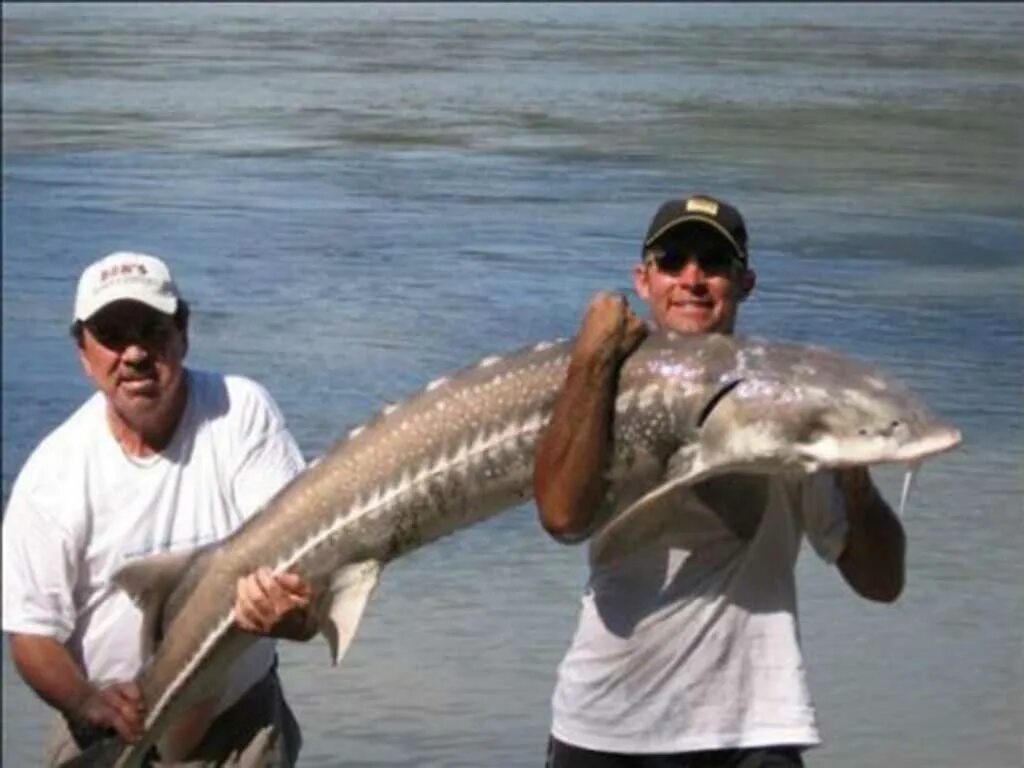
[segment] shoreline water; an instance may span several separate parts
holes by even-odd
[[[808,754],[809,766],[969,764],[997,768],[1019,761],[1022,465],[1024,461],[1024,269],[1021,235],[1021,14],[1012,6],[739,6],[507,5],[471,6],[11,5],[4,14],[3,496],[32,447],[90,393],[67,335],[74,281],[83,265],[106,252],[129,246],[171,259],[194,310],[190,365],[251,375],[273,393],[307,457],[313,457],[384,404],[481,357],[574,332],[587,297],[598,289],[632,290],[628,278],[647,219],[663,198],[694,190],[735,201],[747,218],[759,289],[743,310],[741,333],[828,346],[883,366],[964,431],[964,447],[924,468],[908,509],[908,587],[900,603],[883,609],[857,600],[811,555],[798,562],[803,642],[824,745]],[[305,734],[302,765],[535,765],[542,761],[555,668],[570,639],[584,574],[583,550],[554,545],[524,507],[431,546],[389,568],[344,667],[328,669],[324,644],[282,644],[282,677]],[[47,723],[46,709],[18,679],[4,650],[4,763],[36,763]],[[900,498],[897,472],[877,473],[889,500]]]

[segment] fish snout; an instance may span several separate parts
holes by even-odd
[[[915,463],[952,449],[961,442],[961,433],[953,427],[931,423],[916,423],[911,419],[894,416],[868,424],[861,423],[846,431],[845,435],[833,432],[829,434],[819,434],[816,439],[804,444],[801,452],[808,465],[826,466],[867,465],[882,463]]]

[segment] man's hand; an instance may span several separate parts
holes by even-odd
[[[573,352],[574,361],[586,361],[596,358],[618,363],[625,359],[641,343],[648,333],[647,325],[632,312],[624,295],[610,292],[599,292],[591,299],[583,319]]]
[[[291,625],[307,623],[304,615],[310,605],[312,590],[309,584],[296,574],[291,573],[275,574],[267,567],[261,567],[257,571],[238,580],[235,610],[235,620],[238,627],[251,633],[298,639],[309,639],[305,636],[296,637]]]
[[[848,524],[846,545],[837,562],[844,579],[861,596],[871,600],[888,603],[896,600],[904,588],[906,537],[901,523],[874,485],[866,467],[850,467],[836,470],[835,479],[846,509]]]
[[[80,724],[102,730],[113,728],[124,742],[135,743],[141,738],[144,729],[145,705],[139,688],[135,682],[118,682],[99,687],[91,687],[79,703],[68,715],[73,729],[77,729]]]
[[[84,673],[65,646],[53,637],[20,633],[10,633],[10,647],[13,661],[26,683],[48,704],[61,712],[76,735],[76,742],[82,736],[92,736],[91,731],[103,732],[112,729],[126,742],[136,742],[142,735],[145,709],[140,689],[134,682],[127,681],[97,685],[87,680]]]

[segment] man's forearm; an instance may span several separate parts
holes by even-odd
[[[591,531],[602,506],[608,485],[606,474],[612,447],[612,426],[619,368],[647,334],[646,325],[630,311],[625,298],[617,294],[600,292],[591,299],[578,334],[564,384],[555,404],[551,420],[539,440],[535,458],[534,491],[542,525],[555,538],[565,541],[579,540]]]
[[[95,690],[63,644],[53,638],[37,635],[13,634],[9,637],[12,657],[19,672],[25,681],[46,703],[70,717],[77,717],[85,701]]]
[[[575,359],[570,366],[562,392],[556,403],[551,420],[538,445],[534,478],[535,494],[542,524],[551,535],[561,540],[574,540],[589,530],[607,489],[606,471],[610,450],[610,434],[615,388],[616,364],[611,359]]]
[[[903,589],[905,578],[905,534],[901,523],[875,487],[866,469],[855,468],[838,471],[837,480],[847,510],[848,524],[847,542],[838,564],[845,579],[856,592],[867,599],[883,602],[891,602],[898,598]]]

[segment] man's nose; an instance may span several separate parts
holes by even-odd
[[[149,352],[145,346],[137,341],[131,341],[124,349],[122,353],[122,358],[126,363],[133,364],[137,364],[145,361],[149,356]]]
[[[706,275],[700,264],[698,259],[690,257],[686,259],[683,265],[676,276],[676,280],[686,286],[692,289],[706,285]]]

